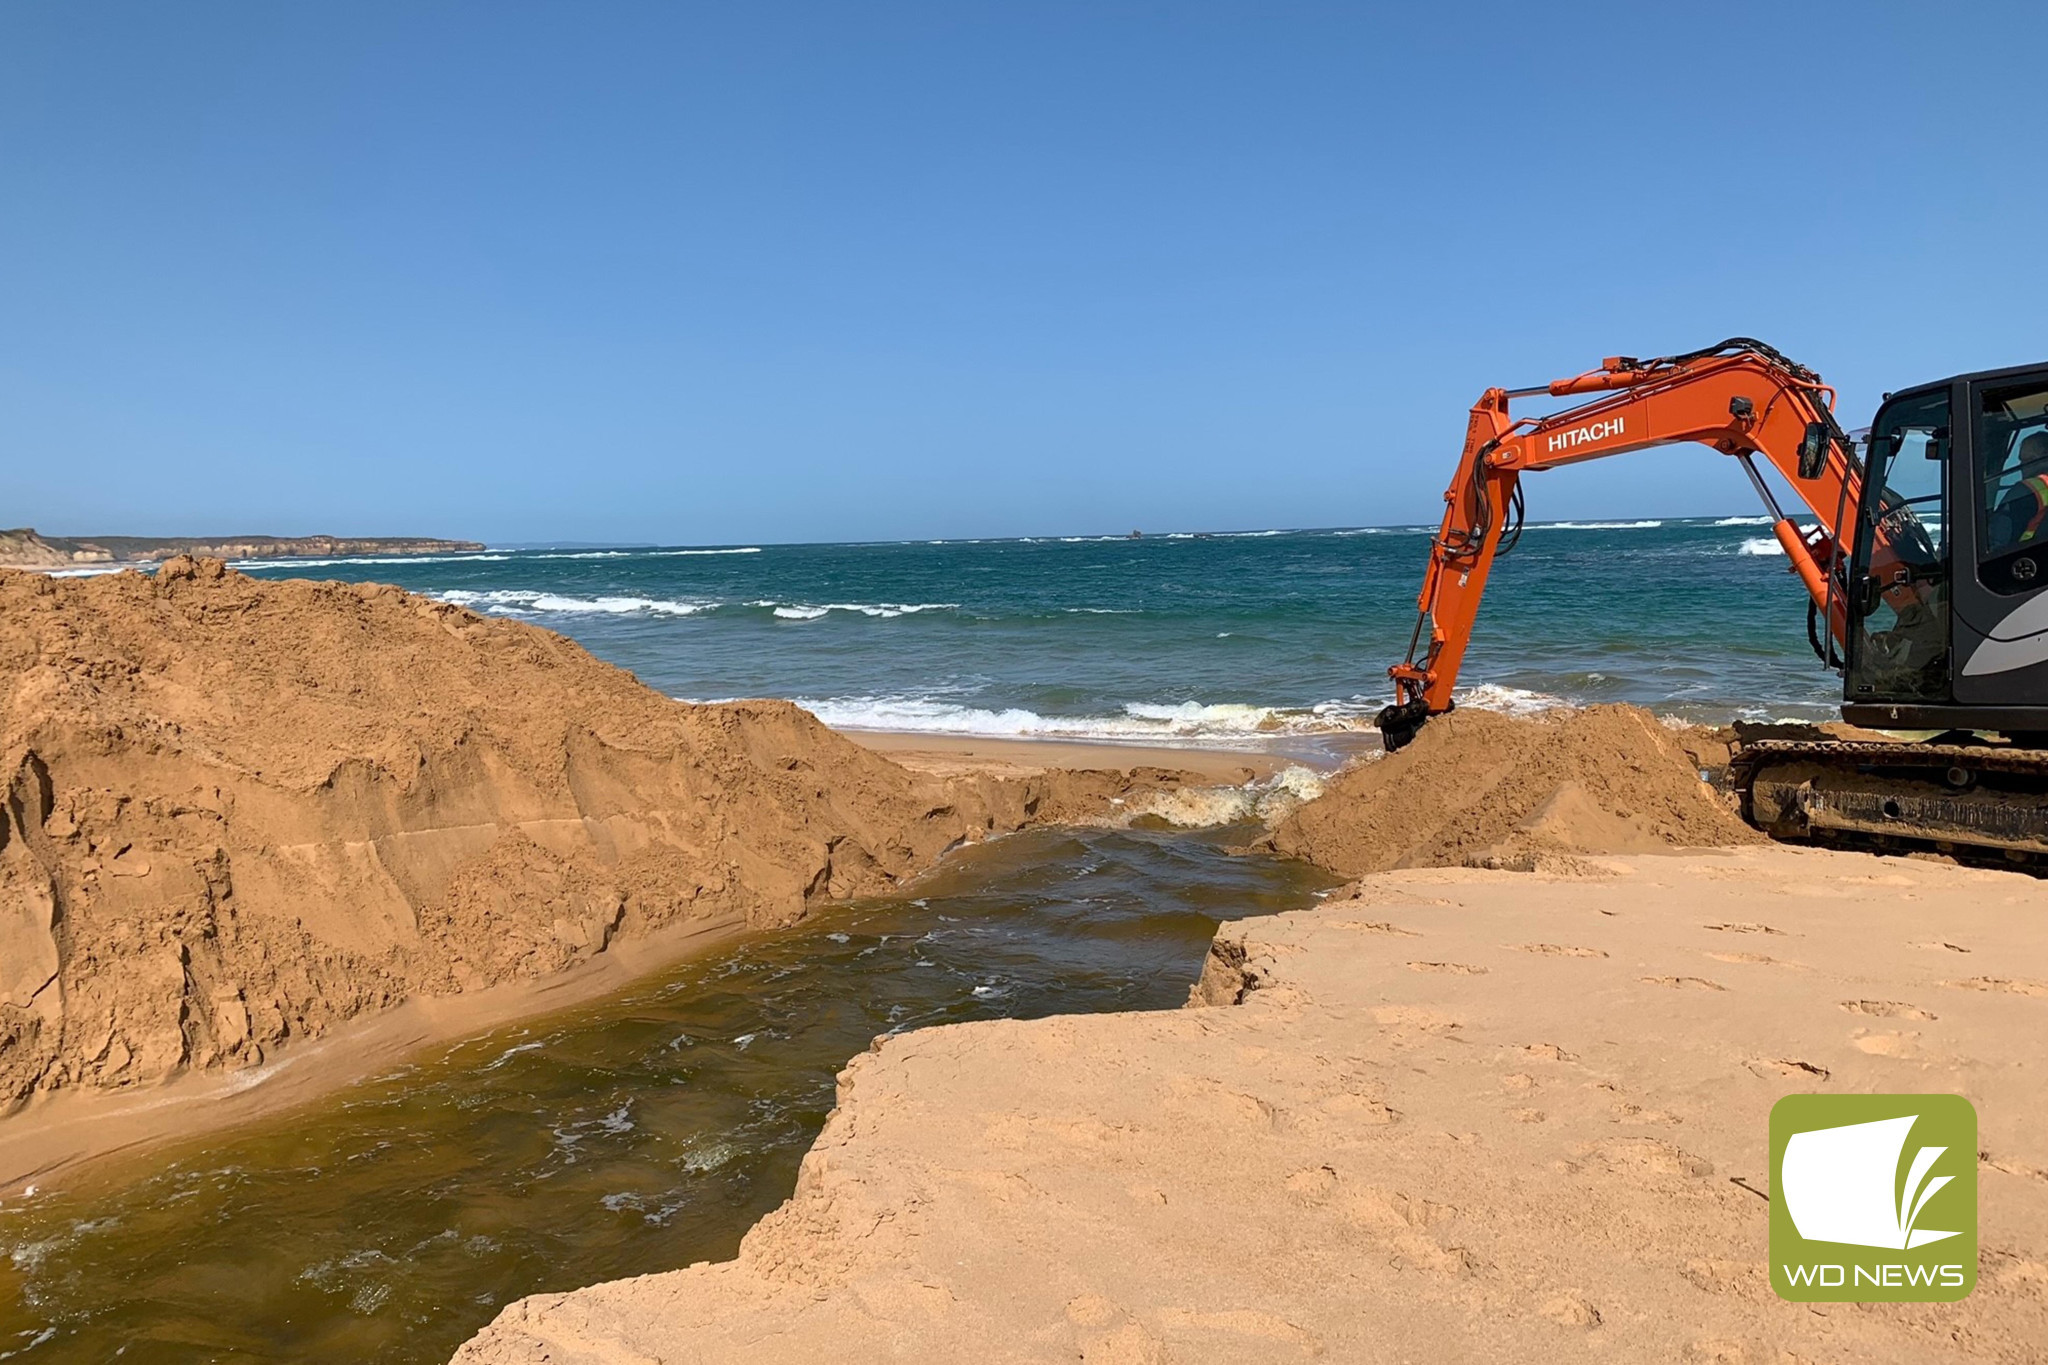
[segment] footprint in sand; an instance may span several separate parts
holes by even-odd
[[[1577,1296],[1565,1295],[1546,1300],[1537,1310],[1541,1316],[1561,1326],[1588,1330],[1600,1326],[1603,1320],[1599,1311],[1588,1301]]]
[[[1410,961],[1406,964],[1409,969],[1416,972],[1468,975],[1486,974],[1489,969],[1477,965],[1449,962]]]
[[[1756,933],[1783,936],[1786,932],[1761,923],[1737,922],[1707,924],[1702,927],[1712,931],[1740,933]]]
[[[1647,1109],[1628,1101],[1618,1101],[1611,1106],[1611,1112],[1615,1121],[1619,1123],[1677,1125],[1684,1121],[1681,1116],[1659,1109]]]
[[[1853,1014],[1890,1018],[1899,1018],[1917,1021],[1933,1021],[1938,1017],[1930,1012],[1903,1002],[1876,1000],[1845,1000],[1840,1003],[1840,1008]]]
[[[1403,937],[1415,937],[1420,936],[1419,932],[1397,926],[1389,922],[1346,920],[1331,922],[1334,928]]]
[[[1725,991],[1726,987],[1707,979],[1694,976],[1647,976],[1639,978],[1642,983],[1656,985],[1674,989],[1694,989],[1714,991]]]
[[[1680,1273],[1697,1288],[1710,1293],[1754,1292],[1763,1287],[1757,1267],[1749,1263],[1730,1259],[1696,1258],[1688,1261]]]
[[[1249,1309],[1206,1311],[1170,1307],[1160,1311],[1160,1320],[1167,1329],[1183,1332],[1198,1331],[1289,1344],[1305,1357],[1323,1354],[1324,1344],[1316,1335],[1278,1316]],[[1134,1360],[1167,1359],[1163,1353],[1155,1356],[1130,1357]]]
[[[1754,1074],[1767,1079],[1775,1077],[1808,1077],[1820,1080],[1827,1080],[1832,1073],[1823,1066],[1796,1059],[1757,1058],[1746,1062],[1745,1066]]]
[[[1916,1035],[1908,1033],[1876,1033],[1860,1032],[1851,1038],[1852,1046],[1868,1055],[1903,1059],[1920,1056],[1922,1052]]]
[[[1576,1055],[1569,1052],[1553,1043],[1545,1042],[1525,1045],[1521,1050],[1529,1056],[1555,1062],[1572,1062],[1577,1060]]]
[[[1582,1149],[1589,1158],[1599,1161],[1612,1171],[1654,1175],[1678,1175],[1699,1177],[1712,1174],[1712,1163],[1694,1155],[1671,1143],[1651,1138],[1633,1138],[1592,1144]]]
[[[1801,964],[1794,963],[1774,958],[1764,954],[1740,952],[1734,953],[1709,952],[1704,954],[1713,960],[1736,964],[1763,965],[1800,968]]]
[[[1547,943],[1530,943],[1515,946],[1516,950],[1542,955],[1581,958],[1605,958],[1609,955],[1604,951],[1595,948]]]
[[[2003,978],[1986,976],[1961,980],[1950,980],[1939,982],[1943,986],[1958,989],[1991,993],[2012,994],[2037,998],[2048,997],[2048,984],[2024,979]]]
[[[1943,941],[1910,943],[1908,946],[1919,949],[1936,950],[1942,950],[1966,954],[1970,952],[1969,948]]]

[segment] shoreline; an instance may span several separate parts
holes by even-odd
[[[986,736],[833,727],[835,732],[912,770],[948,776],[969,771],[1008,775],[1053,769],[1112,770],[1149,767],[1190,771],[1221,784],[1236,785],[1269,779],[1289,767],[1304,766],[1326,774],[1361,754],[1380,750],[1379,735],[1369,730],[1318,735],[1275,736],[1254,748],[1238,749],[1117,740]]]

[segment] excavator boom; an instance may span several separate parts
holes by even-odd
[[[1457,678],[1494,561],[1519,536],[1522,474],[1675,443],[1700,443],[1741,462],[1773,519],[1773,530],[1833,640],[1842,640],[1847,618],[1839,565],[1844,529],[1854,523],[1862,475],[1853,448],[1833,417],[1833,394],[1814,373],[1760,342],[1739,338],[1700,351],[1648,360],[1612,357],[1595,370],[1530,389],[1488,388],[1471,410],[1464,445],[1418,597],[1418,619],[1407,657],[1389,670],[1397,697],[1378,719],[1389,749],[1401,747],[1429,716],[1451,710]],[[1805,536],[1782,509],[1753,462],[1760,457],[1778,470],[1817,527]],[[1594,396],[1585,402],[1538,419],[1516,419],[1509,410],[1512,399],[1533,396]]]

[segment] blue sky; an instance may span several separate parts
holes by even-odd
[[[1882,391],[1956,371],[2044,358],[2043,11],[1844,4],[1578,7],[1032,4],[16,4],[0,13],[0,519],[59,533],[329,532],[688,543],[1345,524],[1434,519],[1470,402],[1486,385],[1540,382],[1620,353],[1686,350],[1736,333],[1763,336],[1840,386],[1847,425],[1863,424]],[[1674,449],[1543,476],[1528,488],[1532,518],[1749,512],[1740,473],[1707,452]]]

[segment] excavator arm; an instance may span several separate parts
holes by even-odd
[[[1488,389],[1471,410],[1465,442],[1418,598],[1419,616],[1406,659],[1389,670],[1397,697],[1377,721],[1390,750],[1405,744],[1429,716],[1452,710],[1452,695],[1492,565],[1520,533],[1521,474],[1679,442],[1702,443],[1741,462],[1773,519],[1773,532],[1810,595],[1832,642],[1845,639],[1847,612],[1842,568],[1861,493],[1862,468],[1832,413],[1833,394],[1814,373],[1760,342],[1737,337],[1705,350],[1649,360],[1610,357],[1597,370],[1530,389]],[[1760,456],[1776,468],[1818,526],[1805,536],[1778,505],[1753,463]],[[1584,403],[1539,419],[1513,419],[1511,399],[1532,396],[1598,395]]]

